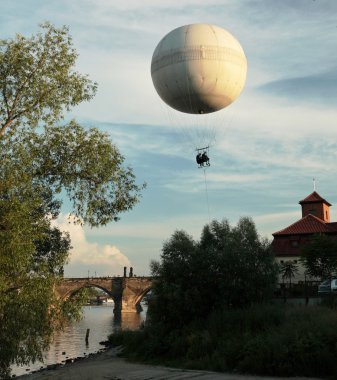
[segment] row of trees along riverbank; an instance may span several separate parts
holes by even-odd
[[[204,227],[199,241],[194,241],[185,231],[176,231],[163,247],[160,262],[152,262],[152,274],[157,277],[148,311],[148,319],[143,328],[136,332],[126,331],[109,337],[113,345],[123,345],[124,354],[131,359],[146,362],[188,368],[279,376],[333,376],[337,370],[337,314],[335,309],[323,306],[297,307],[284,304],[273,304],[272,300],[276,289],[278,268],[271,253],[270,243],[258,236],[254,223],[250,218],[243,218],[232,228],[226,220],[219,222],[215,221]]]

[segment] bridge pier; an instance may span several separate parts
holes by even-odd
[[[148,278],[136,277],[131,277],[129,278],[124,278],[124,283],[122,297],[122,312],[140,312],[142,309],[140,302],[146,293],[151,289],[152,285],[152,278],[150,282]]]

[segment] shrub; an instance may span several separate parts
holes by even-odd
[[[318,306],[304,307],[281,305],[254,305],[250,307],[239,309],[226,309],[214,311],[207,319],[195,321],[186,326],[168,331],[161,327],[154,331],[152,326],[147,326],[142,332],[120,332],[124,337],[125,354],[129,357],[141,361],[171,365],[187,368],[246,373],[258,375],[289,376],[333,376],[337,371],[337,312],[328,308]]]

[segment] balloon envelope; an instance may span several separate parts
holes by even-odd
[[[208,24],[192,24],[177,28],[166,35],[158,44],[153,54],[151,66],[151,74],[154,86],[162,100],[173,108],[181,112],[194,114],[214,112],[228,106],[240,95],[245,83],[247,70],[247,61],[243,50],[239,42],[227,31],[219,27]]]

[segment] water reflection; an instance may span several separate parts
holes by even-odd
[[[13,374],[20,375],[39,369],[50,364],[61,363],[70,358],[82,357],[99,351],[104,347],[98,343],[107,340],[108,335],[120,329],[129,329],[133,330],[139,328],[140,324],[145,320],[146,314],[146,305],[142,305],[143,309],[142,313],[123,313],[120,315],[114,315],[113,310],[113,305],[106,304],[99,306],[85,306],[83,309],[83,319],[78,322],[74,322],[65,328],[62,332],[55,334],[53,341],[50,348],[45,354],[45,359],[43,363],[39,362],[24,367],[18,366],[13,366]],[[87,329],[90,329],[88,344],[86,344],[85,339]]]
[[[141,324],[145,319],[145,317],[146,313],[144,311],[140,313],[125,313],[121,315],[114,315],[113,322],[114,327],[114,331],[121,330],[119,329],[127,330],[125,329],[132,330],[138,329]]]

